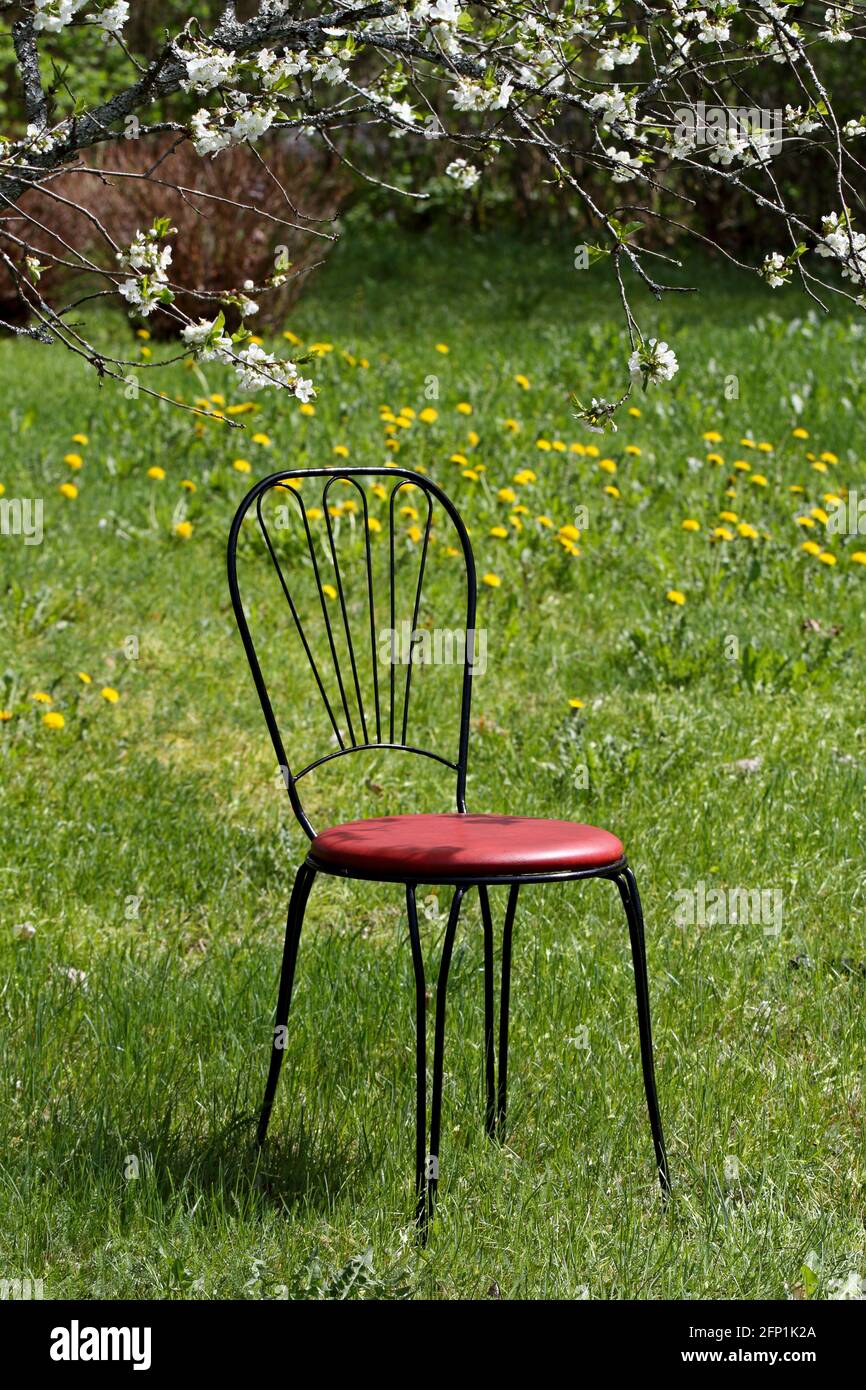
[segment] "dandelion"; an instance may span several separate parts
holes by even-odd
[[[147,470],[147,476],[154,480],[161,481],[167,476],[164,468],[154,465]]]
[[[723,456],[715,452],[707,454],[707,462],[720,466],[724,466],[724,460]]]
[[[518,499],[512,487],[506,487],[499,488],[497,495],[498,499],[505,502],[512,503]]]
[[[723,436],[717,431],[711,430],[703,433],[702,437],[705,442],[710,443],[719,443],[723,441]]]
[[[467,416],[472,414],[473,408],[470,403],[464,401],[458,403],[456,407],[456,411],[461,414]]]
[[[685,594],[681,591],[675,589],[667,590],[666,597],[667,601],[677,606],[683,606],[686,601]]]
[[[577,710],[585,708],[585,702],[578,698],[570,698],[568,703],[571,708]]]
[[[269,447],[271,443],[270,437],[265,432],[257,432],[252,435],[252,442],[253,442],[264,447]]]
[[[520,430],[520,424],[515,418],[508,418],[503,421],[504,427],[514,434]]]
[[[12,720],[13,716],[13,712],[9,710],[3,709],[0,712],[0,722],[8,722]]]
[[[515,374],[514,379],[515,383],[524,390],[530,389],[530,381],[524,374]]]
[[[745,539],[757,539],[759,533],[754,527],[747,523],[739,523],[737,530],[740,536]]]
[[[482,576],[482,582],[486,585],[492,588],[497,588],[501,586],[501,578],[494,573],[488,572]]]
[[[862,551],[856,551],[850,557],[852,562],[862,565],[866,565],[866,552]]]
[[[612,458],[603,458],[598,462],[598,467],[607,473],[612,475],[617,472],[617,464]]]
[[[175,533],[182,539],[186,540],[191,537],[193,530],[192,524],[187,519],[176,524],[174,528]]]
[[[738,521],[738,515],[732,511],[722,511],[720,514],[720,519],[733,524]]]
[[[107,686],[101,689],[100,692],[101,697],[109,703],[114,704],[120,700],[120,694],[115,688]]]
[[[85,447],[89,442],[89,437],[85,434],[81,433],[77,433],[70,437],[72,442]]]
[[[316,412],[315,406],[308,402],[303,402],[299,408],[299,413],[306,417],[310,417],[315,416]],[[262,442],[261,440],[257,440],[257,442]],[[270,439],[266,442],[270,443]],[[257,438],[254,435],[254,440]]]
[[[835,555],[830,552],[824,551],[818,555],[819,562],[829,566],[833,566],[837,563],[837,559]]]
[[[470,446],[475,449],[480,442],[480,437],[476,431],[470,430],[467,435],[467,440]]]
[[[688,532],[700,532],[700,522],[693,518],[685,518],[681,524],[681,529]]]
[[[249,473],[251,470],[251,464],[247,459],[237,458],[232,462],[232,468],[240,473]]]
[[[808,431],[801,427],[797,427],[792,430],[792,437],[799,439],[807,439],[810,437]]]
[[[766,441],[758,442],[757,449],[762,452],[772,452],[774,448],[774,445]]]
[[[490,529],[489,533],[491,537],[504,539],[508,537],[509,533],[507,529],[501,526],[495,526]]]
[[[455,463],[461,466],[467,466],[468,462],[467,458],[462,453],[455,453],[450,456],[449,462]]]
[[[765,475],[757,473],[750,475],[749,481],[756,486],[764,487],[768,486],[768,481]]]
[[[282,332],[283,338],[293,345],[298,346],[301,342],[300,337],[292,331],[287,329]]]
[[[801,545],[801,549],[807,554],[811,556],[818,556],[822,552],[820,547],[815,541],[806,541]]]
[[[330,584],[326,583],[322,585],[322,591],[327,598],[334,599],[337,597],[337,591],[335,587]]]
[[[77,674],[79,679],[83,684],[88,685],[92,683],[92,678],[86,671],[79,671]]]
[[[566,446],[564,442],[558,439],[553,441],[551,446],[554,451],[559,452],[566,452]]]
[[[635,457],[639,457],[642,451],[638,446],[631,444],[625,446],[625,452],[630,455]]]
[[[46,704],[53,704],[53,696],[46,692],[40,690],[35,692],[31,695],[31,699],[37,703]]]
[[[416,544],[421,541],[422,535],[421,528],[414,524],[408,528],[407,535],[412,542]]]
[[[727,541],[733,540],[733,533],[726,527],[720,526],[713,529],[712,534],[713,537],[720,540]]]
[[[537,475],[532,469],[524,468],[514,475],[513,481],[519,485],[526,485],[537,481]]]
[[[632,406],[628,410],[629,415],[635,418],[639,418],[641,415],[641,410],[637,407]]]
[[[536,516],[536,522],[541,526],[549,529],[553,528],[554,524],[550,517],[543,515]]]
[[[825,462],[819,460],[812,462],[811,467],[813,470],[823,474],[828,471],[826,462]]]
[[[539,438],[536,442],[536,446],[539,450],[546,451],[550,451],[552,447],[550,441],[545,438]]]
[[[64,456],[63,460],[68,466],[76,470],[80,469],[83,465],[83,459],[81,455],[77,453],[68,453]]]
[[[379,519],[375,517],[368,517],[367,524],[369,532],[378,532],[382,530],[382,525]]]
[[[572,541],[580,540],[581,531],[572,524],[568,523],[559,528],[559,536],[564,537]]]
[[[838,464],[838,458],[833,452],[825,451],[820,456],[820,460],[828,464]]]
[[[58,490],[63,496],[70,500],[75,500],[78,496],[78,489],[75,484],[67,482],[59,485]]]
[[[196,484],[191,480],[185,479],[181,481],[181,487],[192,493],[197,490]]]
[[[434,346],[436,351],[442,354],[448,354],[450,350],[448,345],[444,343],[438,343]]]
[[[621,496],[620,490],[614,485],[606,485],[603,490],[608,495],[618,500]]]
[[[339,444],[333,447],[333,455],[344,458],[349,458],[349,450],[345,445]]]
[[[48,729],[57,730],[63,729],[65,725],[65,719],[63,715],[56,711],[47,712],[43,717],[42,722]]]
[[[418,419],[425,423],[434,423],[438,417],[438,413],[433,407],[425,407],[419,414]]]

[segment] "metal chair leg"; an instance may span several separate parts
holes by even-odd
[[[626,868],[616,880],[628,921],[633,959],[642,1065],[647,1104],[662,1195],[667,1199],[671,1189],[666,1152],[659,1110],[654,1070],[647,968],[642,908],[635,878],[631,868]]]
[[[437,985],[431,1113],[430,1146],[427,1162],[427,1207],[423,1233],[426,1240],[426,1227],[433,1215],[439,1176],[439,1153],[443,1078],[444,1072],[444,1044],[447,985],[454,939],[462,900],[465,891],[464,887],[456,887],[450,908],[444,939]]]
[[[276,1013],[270,1065],[257,1133],[257,1143],[260,1148],[264,1144],[285,1050],[281,1030],[285,1029],[288,1017],[299,942],[305,909],[316,871],[304,863],[299,867],[294,883],[289,905]]]
[[[486,1133],[491,1137],[495,1136],[496,1120],[496,1089],[494,1035],[494,941],[489,899],[486,885],[480,884],[479,890],[483,927],[484,955],[484,1042],[486,1097],[485,1125]]]
[[[415,1165],[416,1221],[423,1227],[425,1223],[426,1195],[426,1161],[427,1093],[426,1053],[426,988],[424,966],[418,926],[415,892],[415,885],[407,884],[406,893],[410,940],[415,981],[416,1005],[416,1152]]]
[[[510,887],[503,932],[500,996],[499,1039],[499,1067],[497,1109],[497,1127],[501,1138],[506,1114],[510,994],[511,963],[512,957],[512,933],[520,884],[515,883]]]

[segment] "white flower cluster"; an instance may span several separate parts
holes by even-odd
[[[618,65],[630,65],[636,61],[640,52],[640,45],[635,42],[624,41],[617,35],[601,48],[596,60],[596,65],[600,70],[609,71]]]
[[[825,10],[824,19],[826,27],[820,32],[820,37],[831,43],[845,43],[850,42],[853,36],[845,27],[846,22],[854,18],[853,12],[834,7]]]
[[[114,0],[114,2],[94,16],[92,21],[103,29],[106,34],[116,34],[121,32],[129,17],[129,5],[128,0]]]
[[[481,83],[462,78],[458,79],[457,85],[451,90],[450,96],[456,110],[461,111],[483,111],[495,109],[503,109],[508,106],[513,87],[511,77],[507,77],[501,86],[486,86]]]
[[[455,180],[459,188],[463,191],[469,191],[478,181],[480,177],[480,171],[464,159],[460,158],[450,162],[445,171],[446,175]]]
[[[624,150],[618,150],[613,147],[604,147],[605,154],[613,162],[612,182],[618,184],[630,182],[642,167],[642,162],[638,156],[633,156]]]
[[[843,127],[843,133],[848,138],[855,138],[866,135],[866,116],[862,115],[859,117],[847,121]]]
[[[201,95],[205,94],[219,87],[233,84],[237,81],[240,74],[235,53],[230,50],[224,50],[201,44],[198,49],[191,52],[177,49],[177,56],[186,66],[186,77],[180,84],[183,90]]]
[[[779,252],[773,252],[766,255],[760,270],[761,276],[771,288],[777,288],[783,286],[791,277],[792,272],[786,261],[785,257]]]
[[[785,121],[795,134],[803,135],[821,127],[821,121],[816,118],[817,114],[811,106],[805,113],[800,107],[785,106]]]
[[[258,139],[268,130],[280,113],[276,105],[252,102],[243,94],[238,94],[238,106],[232,111],[225,107],[219,107],[213,112],[201,107],[191,119],[191,131],[194,147],[199,155],[213,155],[234,144]]]
[[[835,212],[822,218],[823,237],[816,248],[819,255],[823,257],[831,257],[839,261],[845,278],[862,283],[866,277],[866,235],[853,231],[847,213],[840,218]]]
[[[35,12],[33,20],[34,30],[50,33],[57,33],[70,24],[79,10],[86,4],[88,0],[35,0]]]
[[[798,61],[800,54],[798,45],[802,42],[803,34],[797,23],[789,24],[780,21],[777,29],[770,25],[757,25],[757,41],[760,52],[771,58],[778,64],[786,62],[794,63]],[[770,5],[764,8],[771,9]]]
[[[643,378],[644,386],[651,383],[658,384],[672,379],[680,367],[675,354],[665,341],[650,338],[647,342],[643,342],[628,358],[628,369],[633,379]]]
[[[117,252],[117,259],[123,269],[136,271],[137,275],[129,278],[118,286],[119,293],[146,318],[161,303],[170,302],[173,297],[168,287],[168,268],[172,259],[172,251],[169,245],[160,246],[161,235],[155,228],[145,232],[137,231],[127,252]]]
[[[255,391],[270,387],[287,387],[296,398],[305,403],[316,395],[312,381],[302,378],[293,362],[277,359],[275,355],[267,352],[256,342],[236,350],[231,338],[225,333],[223,317],[221,313],[213,320],[200,319],[197,324],[190,324],[182,330],[183,340],[193,353],[203,361],[216,360],[233,366],[242,390]]]

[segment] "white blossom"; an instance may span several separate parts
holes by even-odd
[[[480,171],[461,157],[453,161],[448,165],[445,171],[446,175],[456,181],[461,190],[467,191],[474,187],[480,177]]]

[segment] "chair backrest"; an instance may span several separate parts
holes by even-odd
[[[297,791],[297,781],[322,764],[355,752],[377,748],[400,750],[435,760],[456,772],[456,810],[464,812],[471,687],[475,651],[476,573],[467,529],[450,498],[425,476],[396,466],[294,469],[277,472],[256,484],[242,501],[233,520],[228,543],[228,578],[233,608],[273,746],[295,815],[310,838],[316,836]],[[324,706],[331,748],[293,773],[250,629],[250,614],[242,601],[238,577],[238,550],[248,553],[244,521],[257,522],[256,543],[267,551],[302,654],[311,668],[314,686]],[[462,658],[453,664],[461,674],[457,752],[453,759],[409,741],[413,668],[427,632],[418,628],[423,588],[434,552],[446,549],[452,563],[462,558],[465,581],[465,623],[461,599],[458,635],[462,636]],[[303,569],[312,598],[305,613],[285,573],[293,567]],[[346,546],[362,576],[356,590],[347,594],[347,565],[339,560]],[[395,597],[397,577],[408,580],[407,630]],[[410,635],[409,653],[399,663],[393,644],[400,629]],[[438,526],[438,508],[460,546],[445,547]],[[383,616],[392,645],[386,672],[383,653]],[[375,595],[383,575],[387,580],[387,599],[377,607]],[[403,512],[414,516],[418,524],[406,530],[402,527]],[[311,498],[311,480],[317,481],[315,499]]]

